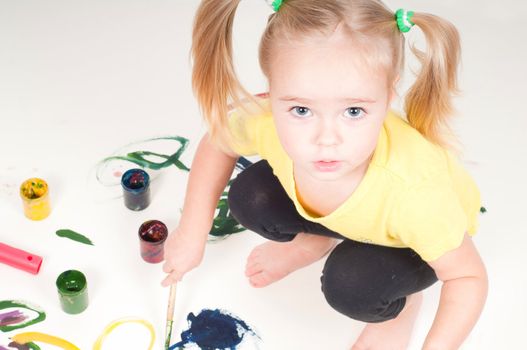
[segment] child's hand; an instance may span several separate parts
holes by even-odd
[[[165,262],[163,266],[163,271],[169,275],[162,281],[162,286],[166,287],[181,280],[184,274],[196,267],[201,263],[203,257],[207,236],[207,235],[194,234],[183,230],[178,227],[168,236],[164,246],[164,252]]]

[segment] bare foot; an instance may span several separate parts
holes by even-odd
[[[351,350],[405,350],[408,346],[412,332],[413,326],[422,302],[422,292],[411,295],[407,297],[407,301],[405,307],[395,319],[390,320],[380,323],[371,323],[366,326]]]
[[[334,247],[336,240],[332,238],[310,234],[299,233],[291,242],[279,242],[269,241],[254,248],[247,260],[245,274],[249,279],[250,284],[254,287],[264,287],[284,277],[290,273],[296,270],[306,266],[322,258],[330,249]]]

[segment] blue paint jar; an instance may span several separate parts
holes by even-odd
[[[127,170],[121,177],[121,184],[123,191],[125,206],[131,210],[137,211],[142,210],[148,207],[150,203],[150,196],[149,177],[148,173],[141,169],[136,168]]]

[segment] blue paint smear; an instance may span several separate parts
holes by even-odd
[[[248,333],[258,337],[254,331],[242,320],[234,316],[230,315],[226,312],[218,309],[214,310],[204,309],[196,316],[191,312],[187,317],[190,328],[180,334],[182,341],[170,346],[168,350],[173,350],[182,348],[188,344],[195,343],[203,350],[228,349],[235,350],[237,345],[240,344],[244,336]]]

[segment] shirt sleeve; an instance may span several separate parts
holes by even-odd
[[[424,261],[433,261],[440,257],[447,252],[457,248],[461,245],[468,225],[467,217],[452,186],[448,184],[443,184],[424,182],[409,188],[395,208],[391,218],[395,235],[408,247],[416,251]]]
[[[229,117],[229,129],[232,137],[232,141],[231,145],[234,152],[242,156],[250,156],[258,154],[259,147],[260,123],[260,118],[257,116],[244,114],[238,111],[233,111]]]

